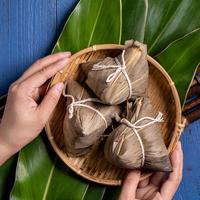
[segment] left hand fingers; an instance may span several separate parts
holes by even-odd
[[[122,190],[119,197],[119,200],[131,200],[135,199],[136,190],[140,179],[140,171],[136,170],[131,170],[133,171],[130,171],[125,179],[124,183],[123,184]]]
[[[32,93],[32,89],[38,88],[43,85],[46,81],[54,75],[60,70],[68,63],[69,59],[68,57],[57,62],[52,64],[47,67],[42,69],[41,71],[37,72],[31,76],[29,77],[21,83],[20,82],[21,88],[25,91],[31,91]]]
[[[62,92],[64,85],[62,82],[60,82],[51,87],[40,104],[37,109],[38,114],[44,125],[46,123],[57,104],[62,93]]]
[[[40,97],[44,97],[46,93],[46,91],[50,81],[48,81],[44,83],[39,89],[39,93]]]
[[[33,98],[35,102],[40,103],[40,102],[44,96],[45,96],[46,92],[49,82],[48,80],[47,82],[46,82],[40,87],[32,92],[32,98]]]
[[[19,83],[23,81],[32,75],[41,70],[49,65],[50,65],[61,60],[65,58],[69,58],[71,55],[71,53],[69,52],[60,52],[55,54],[49,55],[47,56],[38,60],[29,67],[16,82],[17,83]]]

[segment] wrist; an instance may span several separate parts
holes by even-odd
[[[0,166],[13,155],[17,152],[18,152],[17,146],[16,148],[14,144],[13,146],[9,141],[9,139],[6,139],[8,135],[8,133],[1,127],[1,123],[0,126]]]

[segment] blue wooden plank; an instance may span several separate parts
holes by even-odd
[[[1,95],[7,92],[7,89],[10,83],[17,79],[18,76],[32,63],[38,58],[43,56],[48,53],[51,49],[55,40],[56,34],[56,0],[50,0],[52,1],[44,0],[35,0],[33,1],[29,0],[23,1],[25,0],[12,1],[14,0],[1,0],[0,3],[0,95]],[[14,176],[17,156],[14,156],[1,167],[0,168],[0,199],[4,200],[9,198],[9,194],[12,187],[14,180]]]
[[[33,0],[35,1],[29,0],[20,0],[16,1],[10,0],[0,0],[0,25],[1,23],[0,33],[0,95],[6,92],[9,84],[13,81],[28,67],[37,59],[45,55],[50,52],[54,44],[56,37],[56,0]]]
[[[182,145],[184,153],[184,162],[183,179],[181,184],[174,198],[174,200],[199,200],[200,198],[200,172],[199,174],[200,166],[200,162],[199,158],[200,152],[200,120],[197,121],[189,125],[185,130],[181,138]]]

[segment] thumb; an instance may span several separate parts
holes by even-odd
[[[140,179],[140,171],[136,170],[132,170],[134,171],[130,171],[124,181],[120,196],[119,195],[119,200],[131,200],[135,199],[136,190]]]
[[[46,123],[46,122],[50,116],[57,104],[62,93],[63,87],[64,89],[64,84],[61,82],[56,84],[49,90],[44,98],[38,108],[38,112],[42,120]]]
[[[166,199],[172,199],[176,191],[177,190],[182,178],[183,164],[183,154],[181,146],[181,143],[179,142],[171,156],[171,161],[173,169],[173,170],[170,174],[168,179],[163,184],[160,190],[162,197],[166,197]]]

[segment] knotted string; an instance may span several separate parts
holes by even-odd
[[[143,143],[141,138],[138,132],[139,131],[155,123],[163,122],[163,115],[160,111],[157,116],[155,118],[149,117],[144,117],[138,120],[133,124],[126,119],[125,118],[121,119],[121,121],[120,122],[126,125],[131,128],[132,128],[133,131],[137,137],[141,147],[142,153],[142,162],[141,166],[143,167],[145,162],[145,152]],[[143,125],[136,125],[139,123],[144,120],[149,120],[149,122]]]
[[[122,65],[116,56],[115,59],[114,57],[116,63],[118,64],[116,65],[106,65],[100,64],[100,62],[96,64],[94,64],[91,70],[95,71],[96,70],[113,69],[117,69],[107,77],[106,82],[107,83],[109,83],[114,80],[122,73],[127,81],[129,89],[129,97],[127,98],[131,98],[132,92],[132,87],[131,82],[128,75],[126,71],[126,66],[124,57],[125,51],[124,49],[122,52]]]
[[[64,97],[71,98],[72,101],[71,102],[67,107],[69,114],[69,118],[70,120],[73,116],[74,112],[74,107],[84,107],[94,111],[95,112],[102,118],[105,124],[106,129],[108,127],[107,122],[105,118],[101,112],[100,112],[96,109],[89,105],[88,105],[84,103],[91,102],[103,103],[103,102],[96,98],[88,98],[83,100],[75,101],[75,98],[71,95],[65,93],[65,88],[64,86],[63,95]]]

